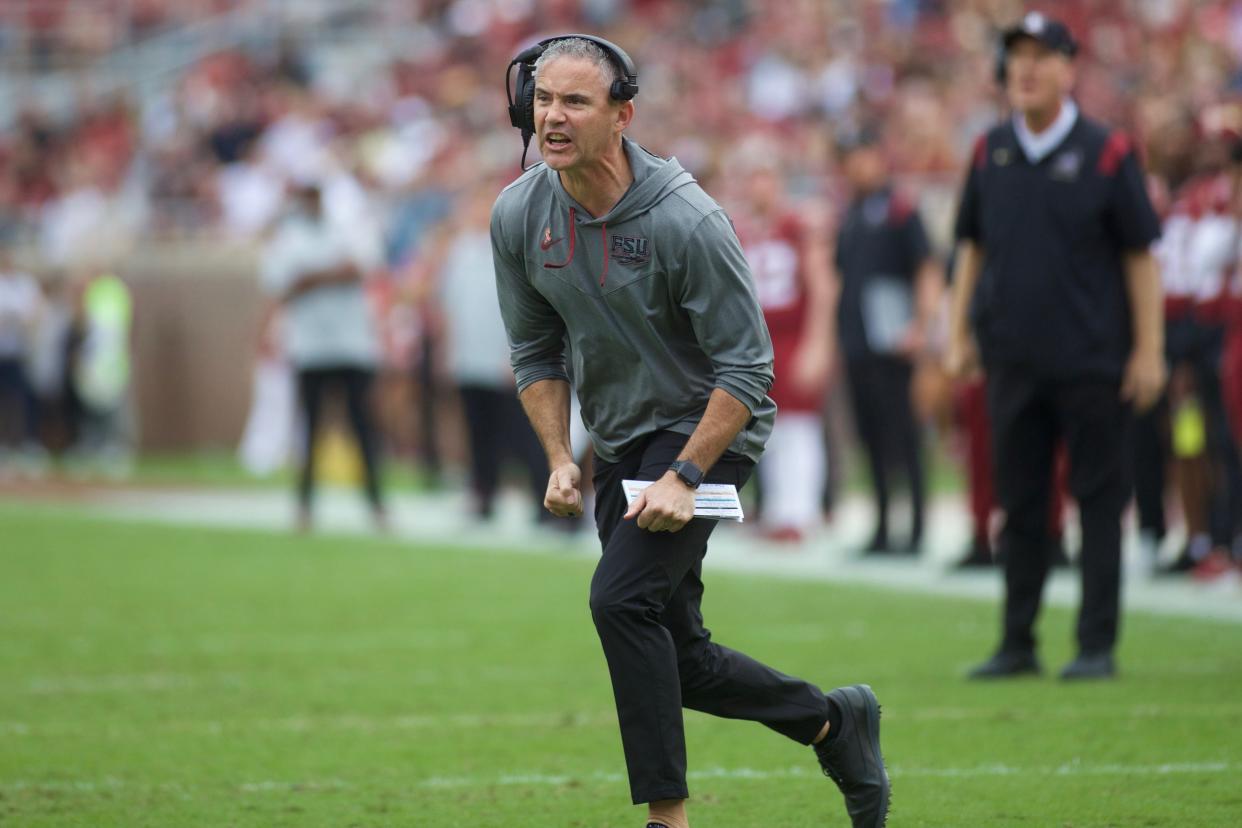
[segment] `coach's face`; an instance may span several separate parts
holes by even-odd
[[[590,60],[566,56],[555,59],[540,68],[536,81],[534,101],[534,117],[540,153],[549,167],[560,172],[596,161],[618,142],[620,135],[632,119],[634,107],[632,102],[617,102],[610,98],[608,81],[603,70]]]
[[[1072,60],[1064,54],[1051,49],[1035,39],[1024,37],[1013,43],[1007,50],[1006,63],[1006,90],[1011,106],[1020,113],[1055,111],[1061,100],[1071,92],[1074,78]]]

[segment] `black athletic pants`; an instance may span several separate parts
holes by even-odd
[[[34,396],[27,379],[25,369],[20,359],[0,358],[0,446],[9,445],[19,448],[37,439],[38,434]]]
[[[1120,599],[1121,515],[1130,493],[1129,407],[1120,400],[1118,383],[1095,380],[1056,382],[1038,378],[1024,370],[1008,366],[989,366],[987,377],[988,400],[993,428],[995,482],[999,501],[1006,514],[999,547],[1005,561],[1004,651],[1029,652],[1036,648],[1033,630],[1051,560],[1048,513],[1057,440],[1064,439],[1070,463],[1069,488],[1079,507],[1082,529],[1082,596],[1077,628],[1078,647],[1083,654],[1110,653],[1117,639]]]
[[[889,470],[900,464],[908,481],[913,511],[911,540],[915,546],[921,538],[924,518],[925,484],[918,424],[913,409],[911,390],[913,367],[908,360],[889,355],[847,360],[847,372],[856,428],[867,452],[877,512],[877,535],[886,539],[888,532]]]
[[[382,508],[378,471],[378,436],[371,412],[369,394],[373,376],[371,371],[356,367],[333,367],[327,368],[299,369],[297,373],[299,398],[305,423],[303,460],[298,488],[299,504],[306,511],[311,507],[314,485],[314,447],[321,420],[323,400],[330,392],[342,393],[345,399],[348,418],[357,441],[364,468],[366,493],[371,507],[376,510]]]
[[[547,461],[540,443],[523,410],[518,397],[512,388],[494,388],[482,385],[466,384],[459,386],[470,446],[471,462],[471,486],[478,500],[478,508],[482,517],[491,517],[499,484],[502,462],[510,456],[522,463],[528,475],[531,496],[539,513],[545,513],[542,506],[547,486]]]
[[[1221,362],[1224,332],[1219,326],[1207,326],[1190,318],[1171,321],[1166,327],[1166,350],[1173,367],[1183,363],[1191,366],[1195,380],[1194,393],[1201,406],[1206,430],[1207,452],[1212,471],[1209,507],[1209,530],[1214,545],[1230,548],[1234,539],[1242,530],[1242,470],[1237,445],[1231,433],[1221,385]]]
[[[810,744],[826,722],[827,702],[819,687],[777,672],[745,655],[714,643],[699,611],[704,588],[700,571],[715,521],[694,518],[679,533],[653,533],[637,528],[636,519],[621,520],[627,508],[621,483],[622,479],[657,480],[686,444],[686,435],[660,431],[613,464],[595,457],[596,518],[603,553],[591,583],[590,607],[609,667],[634,804],[688,797],[682,707],[723,717],[756,721],[800,743]],[[747,458],[727,454],[709,472],[706,481],[742,486],[754,467]]]

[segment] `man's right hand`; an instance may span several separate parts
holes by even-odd
[[[951,335],[947,347],[945,357],[945,368],[950,377],[957,379],[971,379],[977,376],[981,370],[981,363],[977,346],[972,336],[968,333]]]
[[[553,514],[559,517],[577,517],[583,513],[583,501],[580,489],[581,471],[577,464],[569,462],[557,467],[551,472],[545,496],[544,506]]]

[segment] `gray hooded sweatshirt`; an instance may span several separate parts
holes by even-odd
[[[539,163],[503,190],[492,211],[491,236],[499,299],[519,392],[543,379],[573,380],[597,454],[613,463],[642,440],[661,429],[691,435],[701,418],[713,389],[721,388],[747,406],[753,416],[728,449],[757,461],[771,430],[777,407],[767,395],[773,380],[771,342],[743,252],[727,216],[675,159],[662,159],[625,138],[623,144],[636,180],[609,213],[593,219],[563,188],[558,173]]]

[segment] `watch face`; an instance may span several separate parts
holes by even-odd
[[[702,471],[694,464],[688,461],[677,461],[671,466],[680,479],[690,486],[695,487],[699,486],[703,477]]]

